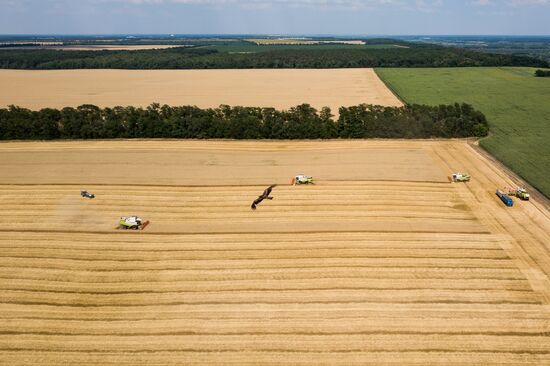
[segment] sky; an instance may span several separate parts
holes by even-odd
[[[241,34],[362,35],[550,35],[550,0],[323,0],[93,0],[0,0],[0,34]]]

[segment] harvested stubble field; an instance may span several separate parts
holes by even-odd
[[[55,49],[67,51],[101,51],[105,50],[116,51],[126,51],[143,50],[160,49],[164,49],[182,47],[190,47],[185,45],[165,45],[159,44],[157,45],[68,45],[59,47],[55,47]]]
[[[0,364],[19,365],[70,364],[256,364],[260,363],[329,364],[375,363],[418,364],[548,364],[550,360],[550,254],[550,213],[538,202],[516,202],[513,208],[503,207],[493,190],[513,183],[463,141],[449,141],[207,142],[154,141],[9,143],[0,144]],[[119,215],[138,214],[152,223],[144,232],[115,231]],[[274,200],[265,202],[253,213],[248,205],[269,183],[277,183]],[[294,188],[288,184],[293,173],[312,173],[319,184]],[[445,178],[451,171],[468,171],[474,178],[469,184],[449,184]],[[80,199],[80,188],[96,193],[96,200]]]
[[[102,107],[127,106],[147,106],[155,102],[172,105],[195,105],[202,108],[217,107],[221,104],[240,106],[274,107],[280,109],[287,109],[303,103],[308,103],[319,109],[325,106],[331,107],[333,113],[338,113],[339,107],[364,103],[388,106],[399,106],[403,105],[387,88],[372,69],[272,69],[268,70],[50,70],[46,71],[28,70],[0,70],[0,107],[15,105],[29,109],[74,107],[84,104],[92,104]]]
[[[112,45],[63,45],[63,43],[58,43],[52,42],[50,43],[38,43],[34,46],[14,47],[8,47],[3,49],[21,50],[22,49],[50,49],[68,51],[102,51],[106,50],[113,51],[130,51],[141,50],[164,49],[180,47],[190,47],[185,45]]]

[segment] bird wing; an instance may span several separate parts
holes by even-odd
[[[264,197],[260,196],[255,200],[254,200],[251,206],[252,209],[255,210],[257,205],[264,200]]]
[[[263,196],[259,196],[253,203],[256,205],[260,203],[264,200],[264,197]]]
[[[263,194],[266,197],[268,197],[271,193],[273,189],[276,185],[272,185],[266,189]]]

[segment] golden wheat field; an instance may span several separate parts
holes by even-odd
[[[378,77],[373,69],[332,69],[328,70],[316,69],[264,69],[260,70],[45,70],[0,70],[0,107],[15,105],[31,109],[50,108],[61,108],[86,104],[92,104],[102,107],[125,106],[147,106],[155,102],[177,106],[182,105],[196,105],[202,108],[216,107],[220,105],[272,107],[280,109],[287,109],[303,103],[308,103],[319,109],[325,106],[331,107],[332,113],[337,113],[340,106],[357,105],[363,103],[388,106],[401,106],[402,104],[391,92]]]
[[[444,141],[370,141],[282,142],[188,141],[17,142],[0,144],[0,365],[82,365],[283,364],[476,364],[550,364],[550,212],[536,199],[506,208],[494,194],[496,187],[510,186],[514,183],[463,140]],[[119,216],[138,215],[152,222],[144,231],[115,230]],[[250,209],[251,202],[272,182],[274,200],[262,202],[255,212]],[[450,184],[446,176],[455,171],[466,171],[474,177],[469,184]],[[312,186],[290,186],[293,174],[313,174],[317,183]],[[93,201],[79,197],[82,188],[97,194]]]

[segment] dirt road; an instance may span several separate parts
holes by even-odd
[[[494,194],[496,187],[511,186],[513,182],[463,141],[213,142],[133,141],[104,142],[0,143],[0,364],[18,365],[69,364],[249,364],[268,363],[339,364],[364,363],[431,364],[545,364],[550,362],[550,214],[540,203],[515,201],[514,208],[505,207]],[[151,221],[151,225],[139,233],[114,230],[119,216],[137,214]],[[277,183],[273,201],[264,201],[255,212],[249,204],[269,183]],[[296,173],[313,174],[317,185],[292,187],[289,180]],[[454,171],[467,171],[474,179],[468,184],[449,184],[445,177]],[[84,188],[96,193],[96,200],[81,199],[79,191]]]

